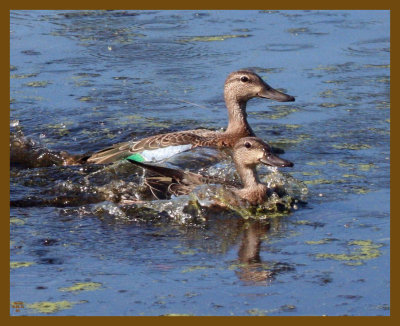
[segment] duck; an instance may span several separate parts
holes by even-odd
[[[189,194],[198,186],[206,184],[215,184],[222,185],[238,199],[253,206],[260,205],[264,203],[268,197],[269,189],[266,185],[260,182],[257,174],[256,167],[261,164],[273,167],[294,167],[293,163],[278,156],[273,154],[270,146],[261,139],[257,137],[245,137],[238,140],[233,147],[232,155],[235,166],[240,178],[241,182],[230,181],[216,176],[210,176],[192,172],[141,162],[127,158],[130,163],[156,174],[160,177],[147,177],[144,182],[146,186],[150,188],[155,198],[159,199],[155,192],[162,194],[164,198]],[[232,202],[238,202],[235,198]]]
[[[138,140],[131,140],[126,142],[118,143],[87,156],[81,159],[81,163],[98,164],[112,163],[118,161],[129,158],[129,159],[141,162],[157,162],[168,158],[178,153],[198,147],[225,148],[233,148],[237,141],[244,137],[254,137],[255,133],[251,128],[247,121],[246,105],[249,100],[256,97],[268,99],[283,102],[290,102],[295,101],[294,97],[277,90],[268,85],[260,76],[251,70],[242,69],[229,74],[225,81],[224,88],[224,97],[228,114],[228,125],[225,131],[214,131],[206,129],[195,129],[154,135]]]

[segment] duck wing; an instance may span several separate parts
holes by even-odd
[[[178,169],[169,168],[161,166],[135,161],[136,160],[126,159],[131,163],[153,172],[161,176],[173,179],[177,183],[188,185],[214,184],[219,184],[226,185],[232,187],[240,187],[240,184],[238,182],[227,180],[223,178],[214,176],[209,176],[195,173]]]
[[[89,163],[101,164],[110,163],[126,158],[136,153],[139,153],[145,150],[154,150],[171,146],[188,145],[192,145],[192,147],[203,146],[212,146],[215,141],[215,136],[212,137],[216,132],[205,129],[198,129],[196,130],[192,130],[155,135],[136,141],[132,141],[115,144],[99,151],[90,156],[85,158],[85,161]]]

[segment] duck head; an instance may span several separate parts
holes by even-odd
[[[265,98],[281,102],[286,102],[295,101],[294,97],[274,89],[270,86],[259,76],[255,73],[249,70],[239,70],[229,74],[225,82],[225,86],[224,90],[226,99],[234,98],[234,100],[240,103],[247,102],[250,98],[258,97]]]
[[[283,159],[273,154],[272,153],[270,146],[257,137],[244,137],[238,141],[235,145],[233,149],[233,156],[234,160],[237,164],[252,168],[261,163],[268,166],[277,167],[292,167],[295,165],[291,162]]]

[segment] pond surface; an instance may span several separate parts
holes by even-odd
[[[112,182],[131,177],[128,170],[95,178],[98,166],[39,166],[37,156],[25,156],[25,164],[11,162],[10,183],[11,208],[10,217],[10,314],[15,315],[164,315],[172,314],[241,316],[350,315],[390,315],[390,15],[389,11],[10,11],[10,130],[39,148],[78,154],[98,150],[114,143],[157,133],[203,127],[213,129],[226,127],[227,118],[223,95],[223,83],[229,72],[250,67],[272,86],[296,97],[296,103],[279,103],[261,99],[250,100],[247,109],[249,122],[258,137],[285,151],[281,156],[296,163],[293,169],[283,171],[308,187],[307,203],[289,213],[261,220],[221,215],[196,223],[185,223],[164,212],[150,218],[133,215],[111,200],[99,199],[91,186],[105,180]],[[86,189],[81,179],[91,180]],[[264,176],[269,170],[259,171]]]

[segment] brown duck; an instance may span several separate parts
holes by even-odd
[[[150,177],[145,180],[146,185],[150,187],[155,197],[159,199],[155,192],[161,194],[163,198],[167,198],[172,195],[180,195],[189,194],[197,186],[204,184],[221,184],[227,187],[231,191],[240,199],[245,201],[252,205],[256,205],[264,203],[268,195],[268,187],[259,181],[256,169],[257,165],[261,163],[265,165],[277,167],[291,167],[295,164],[272,154],[270,146],[257,137],[245,137],[238,140],[233,149],[233,158],[236,168],[241,180],[241,184],[216,177],[203,175],[186,171],[142,163],[131,159],[127,159],[132,163],[156,174],[162,177]]]
[[[246,105],[247,101],[255,97],[265,98],[282,102],[295,101],[294,97],[273,89],[254,72],[247,70],[240,70],[231,73],[226,79],[224,89],[224,95],[227,108],[229,121],[226,131],[222,132],[203,129],[198,129],[154,135],[137,141],[130,141],[113,145],[85,158],[86,162],[99,164],[106,163],[111,163],[122,159],[129,158],[140,162],[147,161],[158,161],[170,157],[175,154],[184,151],[200,146],[214,147],[219,148],[232,148],[241,137],[256,136],[247,121]]]

